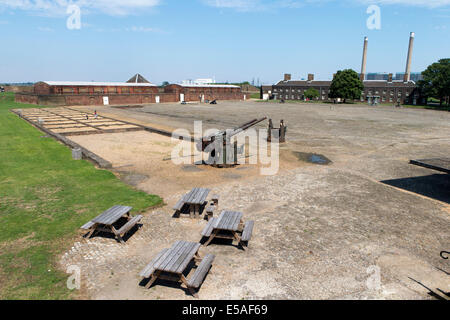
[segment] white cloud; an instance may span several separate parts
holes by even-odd
[[[160,0],[72,0],[0,0],[0,6],[15,10],[20,10],[38,13],[39,14],[52,16],[53,15],[64,15],[69,4],[73,4],[78,5],[84,13],[89,12],[100,12],[112,15],[126,15],[155,7],[160,4]]]
[[[226,9],[233,9],[244,12],[249,11],[254,11],[265,10],[273,8],[296,8],[301,6],[305,3],[313,1],[314,0],[250,0],[203,0],[203,4],[204,3],[209,6]]]

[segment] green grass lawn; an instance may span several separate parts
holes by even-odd
[[[79,227],[103,211],[116,204],[133,206],[135,212],[141,212],[148,208],[163,203],[161,198],[138,191],[120,181],[110,171],[96,169],[92,163],[84,160],[76,161],[71,159],[71,149],[50,138],[45,138],[43,133],[36,129],[13,113],[8,109],[37,107],[14,103],[14,94],[3,92],[0,96],[0,276],[0,299],[68,299],[77,297],[77,292],[71,292],[66,288],[67,274],[56,268],[58,256],[69,248],[77,238]]]

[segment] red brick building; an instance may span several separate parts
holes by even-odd
[[[123,83],[115,82],[79,82],[47,81],[39,82],[35,84],[32,92],[22,92],[16,94],[16,102],[43,105],[124,105],[135,104],[166,103],[213,100],[241,100],[247,98],[242,93],[240,87],[231,85],[190,85],[188,86],[173,84],[160,89],[155,85],[148,82],[138,81],[140,75],[135,75],[136,81]]]
[[[164,88],[165,92],[174,94],[180,99],[177,101],[184,101],[189,102],[193,101],[218,100],[245,100],[247,97],[241,92],[241,88],[239,86],[231,85],[187,85],[171,84]]]

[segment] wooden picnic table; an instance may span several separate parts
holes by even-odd
[[[193,188],[190,192],[184,195],[177,203],[173,208],[176,212],[177,215],[184,211],[183,209],[188,207],[189,213],[191,218],[199,218],[200,212],[200,207],[204,205],[207,197],[211,190],[204,188]]]
[[[244,250],[246,244],[248,247],[248,243],[251,238],[254,225],[254,221],[249,221],[245,224],[243,220],[242,221],[243,213],[240,212],[230,211],[223,210],[218,218],[212,218],[208,223],[202,232],[202,236],[208,238],[204,245],[208,246],[214,238],[221,238],[228,239],[237,240]]]
[[[180,282],[185,285],[194,297],[198,297],[195,289],[198,289],[202,283],[212,265],[215,256],[210,254],[207,255],[203,258],[201,258],[198,252],[201,245],[197,243],[182,241],[178,241],[169,249],[164,249],[141,271],[140,276],[145,279],[150,278],[148,282],[145,286],[146,289],[150,288],[153,283],[158,279]],[[199,264],[194,274],[188,279],[183,275],[192,260]]]
[[[124,243],[123,236],[134,226],[142,219],[142,215],[138,215],[134,217],[131,217],[130,212],[133,207],[117,205],[109,209],[104,212],[81,227],[81,229],[88,230],[87,239],[93,236],[95,232],[105,232],[114,234],[117,239],[122,243]],[[118,229],[113,225],[124,216],[128,220],[123,226]]]

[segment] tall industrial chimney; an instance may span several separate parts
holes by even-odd
[[[361,81],[363,81],[365,80],[366,70],[367,57],[368,41],[368,37],[365,37],[364,40],[364,45],[362,63],[360,77]]]
[[[410,80],[411,70],[411,66],[413,49],[415,34],[416,33],[412,32],[411,31],[410,36],[409,46],[407,60],[406,69],[404,77],[404,82],[409,82]]]

